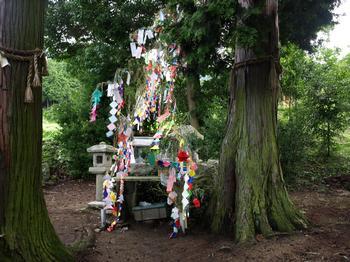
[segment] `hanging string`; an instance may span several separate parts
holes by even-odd
[[[0,46],[0,55],[8,59],[19,62],[24,62],[29,63],[28,68],[26,89],[25,90],[25,97],[24,99],[25,103],[33,103],[34,99],[32,88],[39,87],[42,85],[41,80],[41,76],[48,76],[47,61],[46,54],[41,49],[29,50],[19,50],[15,49],[7,48]],[[2,75],[4,70],[3,69],[1,73]],[[38,68],[40,64],[41,68]]]

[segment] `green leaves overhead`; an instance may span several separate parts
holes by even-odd
[[[59,103],[66,101],[71,101],[73,96],[77,96],[82,85],[79,80],[75,78],[70,74],[68,72],[67,67],[67,63],[55,61],[49,58],[48,65],[50,69],[50,74],[43,78],[43,102],[46,102],[46,104]]]
[[[166,24],[164,32],[165,32],[168,42],[172,41],[181,45],[185,59],[188,64],[189,70],[195,71],[204,74],[207,69],[216,65],[225,59],[219,53],[220,48],[224,48],[227,39],[232,36],[231,32],[227,30],[231,27],[235,11],[235,1],[187,1],[168,1],[168,10],[173,18]]]
[[[102,1],[96,0],[75,0],[73,1],[61,0],[50,1],[48,10],[46,26],[46,44],[51,55],[56,56],[68,55],[70,56],[75,55],[80,48],[88,46],[93,43],[102,42],[112,46],[120,52],[124,52],[128,51],[129,41],[129,34],[142,27],[147,27],[153,23],[154,15],[163,5],[163,1],[157,0],[152,0],[140,1],[142,0],[128,1],[117,0],[113,1],[107,0]]]
[[[282,49],[282,56],[281,61],[283,68],[283,73],[281,82],[282,92],[285,97],[284,101],[289,101],[289,115],[297,114],[298,117],[303,119],[303,128],[307,130],[307,136],[312,137],[315,141],[319,140],[319,151],[329,156],[335,143],[336,137],[340,135],[348,125],[350,114],[349,99],[350,81],[349,64],[346,58],[342,60],[338,60],[336,51],[328,49],[320,49],[313,55],[309,55],[305,52],[299,49],[294,45],[289,45]]]
[[[279,0],[280,37],[282,44],[286,44],[288,41],[296,44],[302,49],[310,51],[312,50],[312,45],[311,40],[315,40],[319,31],[328,26],[334,25],[335,23],[333,10],[340,4],[341,0]]]
[[[101,45],[110,47],[103,50],[114,59],[114,67],[121,66],[129,56],[129,34],[142,27],[146,27],[153,24],[155,14],[161,9],[166,7],[174,21],[165,25],[166,38],[168,42],[176,42],[182,45],[188,66],[203,75],[207,73],[207,69],[213,69],[217,71],[232,64],[233,60],[233,51],[237,38],[243,43],[248,46],[259,40],[258,34],[248,27],[236,28],[236,22],[237,0],[227,0],[197,1],[191,0],[171,1],[157,0],[136,1],[108,0],[101,1],[97,0],[51,0],[49,4],[46,25],[46,34],[45,41],[51,57],[71,57],[83,53],[81,50],[87,47]],[[281,0],[279,4],[280,32],[282,43],[292,42],[305,49],[311,50],[311,40],[315,39],[317,32],[324,27],[334,24],[332,11],[339,4],[341,0],[311,0],[307,1]],[[250,10],[254,13],[260,10]]]

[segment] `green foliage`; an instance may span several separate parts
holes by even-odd
[[[151,203],[162,203],[167,197],[167,195],[165,191],[163,186],[159,183],[149,182],[142,182],[142,190],[138,190],[137,193],[137,197],[138,201],[145,201]]]
[[[312,40],[316,40],[318,32],[328,26],[328,27],[335,24],[334,19],[335,15],[333,12],[335,8],[340,4],[341,0],[307,0],[309,1],[301,0],[279,0],[280,39],[283,45],[285,45],[289,42],[293,43],[305,50],[312,51],[313,45]]]
[[[282,74],[282,78],[280,83],[283,95],[288,97],[290,103],[292,104],[302,98],[306,89],[308,72],[312,69],[312,64],[306,53],[295,45],[290,43],[281,49],[281,55],[280,62],[283,68]]]
[[[228,92],[227,85],[229,74],[228,70],[226,72],[201,81],[201,92],[198,101],[198,114],[202,120],[203,123],[200,132],[204,135],[204,139],[203,143],[199,149],[199,156],[203,159],[218,159],[220,154],[222,138],[224,138],[228,104]]]
[[[66,158],[66,162],[69,167],[68,171],[69,175],[75,178],[88,177],[88,168],[92,163],[92,157],[86,152],[87,148],[102,141],[107,142],[105,136],[105,128],[102,127],[106,126],[100,123],[105,121],[103,120],[98,120],[95,124],[90,124],[87,119],[71,119],[70,122],[63,126],[64,131],[61,132],[57,137],[60,142],[60,146],[62,151]]]
[[[337,142],[336,149],[335,149],[338,154],[345,158],[350,156],[350,128],[348,128],[337,140]]]
[[[329,156],[335,144],[335,138],[344,132],[349,123],[349,109],[347,103],[346,94],[349,89],[350,85],[349,79],[346,76],[348,70],[344,71],[344,69],[339,66],[336,54],[331,50],[322,50],[316,57],[316,63],[314,64],[313,73],[309,80],[310,85],[306,92],[305,102],[308,106],[310,118],[312,124],[311,131],[316,137],[321,140],[320,150],[324,155]]]
[[[43,174],[44,180],[57,180],[69,174],[70,167],[69,164],[69,155],[67,155],[64,149],[64,141],[61,140],[61,135],[64,131],[59,127],[65,123],[64,118],[69,118],[70,112],[62,109],[61,105],[70,105],[71,108],[79,104],[79,102],[76,98],[79,96],[79,91],[81,88],[81,83],[67,71],[67,63],[63,61],[60,62],[49,59],[48,63],[50,75],[44,78],[43,83],[43,100],[48,107],[44,111],[43,159]]]
[[[134,1],[56,0],[49,2],[45,41],[51,57],[66,58],[64,63],[50,61],[51,76],[45,80],[44,98],[48,105],[54,104],[44,113],[49,119],[57,121],[62,128],[53,140],[59,142],[60,154],[69,167],[69,173],[78,176],[86,174],[91,158],[86,152],[86,148],[104,140],[108,106],[107,100],[103,100],[97,123],[92,124],[88,122],[90,107],[90,96],[97,83],[113,79],[115,68],[127,68],[133,72],[133,84],[126,91],[128,109],[130,113],[137,88],[145,82],[140,71],[142,62],[130,62],[129,35],[139,28],[151,25],[158,10],[166,6],[167,11],[174,15],[175,20],[164,25],[164,40],[181,44],[187,66],[186,73],[209,76],[210,80],[202,82],[200,90],[196,90],[197,112],[202,127],[200,131],[206,137],[199,153],[203,159],[218,157],[225,124],[228,99],[227,85],[229,68],[233,63],[233,53],[237,38],[236,23],[236,1],[231,0],[217,1],[193,1],[189,0],[175,1],[140,0]],[[309,43],[319,29],[325,25],[332,24],[332,10],[339,1],[333,0],[311,1],[299,1],[281,0],[280,5],[281,32],[283,42],[291,41],[305,48],[310,48]],[[296,103],[303,103],[308,89],[309,72],[313,65],[303,52],[292,46],[287,52],[292,53],[294,57],[284,56],[285,73],[281,83],[285,95],[293,98]],[[185,74],[177,82],[176,94],[179,115],[183,122],[189,121],[185,96]],[[257,40],[257,35],[248,28],[241,28],[242,35],[250,36],[244,39],[249,45]],[[294,134],[290,129],[295,124],[285,123],[283,134]],[[298,112],[290,113],[290,119],[298,120]],[[309,10],[317,10],[316,14],[310,14]],[[308,24],[295,25],[308,20]],[[305,144],[301,140],[300,145]]]
[[[283,68],[283,73],[281,82],[283,98],[279,115],[279,142],[282,164],[287,179],[292,180],[303,176],[318,179],[328,175],[338,175],[347,170],[345,163],[346,156],[340,154],[339,147],[342,142],[342,134],[349,125],[349,94],[350,85],[349,62],[348,57],[339,61],[336,50],[320,49],[312,56],[305,53],[292,44],[282,49],[282,56],[281,61]]]
[[[51,101],[52,105],[43,112],[47,120],[56,122],[60,129],[56,128],[44,131],[43,156],[43,160],[44,174],[49,178],[66,175],[77,177],[86,176],[89,165],[91,165],[91,158],[86,151],[87,148],[93,145],[105,140],[105,117],[101,119],[101,115],[107,116],[107,112],[100,110],[97,122],[93,124],[89,124],[90,97],[95,86],[85,86],[70,73],[68,64],[64,62],[59,62],[50,60],[49,64],[50,76],[44,79],[43,91],[46,96],[47,101]]]
[[[69,1],[63,0],[53,1],[49,1],[45,35],[45,44],[48,49],[50,56],[54,58],[68,58],[69,70],[81,81],[88,86],[108,80],[113,80],[114,73],[117,68],[127,68],[134,73],[133,78],[140,79],[137,72],[143,63],[131,61],[130,48],[130,35],[140,28],[149,26],[153,23],[154,15],[162,5],[162,1],[152,0],[143,1],[139,0],[135,1],[101,1],[79,0]]]
[[[236,35],[236,42],[241,46],[243,46],[247,48],[253,48],[256,42],[258,41],[259,37],[257,30],[253,28],[246,26],[241,26],[237,28]]]
[[[167,20],[163,33],[163,38],[169,43],[175,42],[181,46],[185,60],[187,64],[187,71],[199,74],[203,74],[207,73],[209,69],[213,70],[212,66],[222,66],[222,63],[228,63],[233,58],[228,58],[228,61],[218,53],[218,49],[226,46],[226,41],[229,43],[233,33],[227,30],[232,24],[232,18],[234,21],[235,5],[235,1],[208,1],[202,2],[185,0],[187,1],[168,1],[167,5],[167,9],[171,18]]]
[[[71,97],[71,99],[56,105],[52,112],[54,114],[54,118],[62,128],[57,138],[59,139],[62,151],[66,157],[66,160],[69,167],[69,174],[74,177],[83,177],[87,175],[88,168],[91,164],[91,156],[86,151],[87,148],[103,141],[105,142],[109,142],[105,136],[106,130],[106,121],[108,114],[108,100],[103,96],[101,103],[101,107],[98,111],[97,121],[94,123],[89,123],[89,113],[91,109],[90,98],[92,92],[95,87],[92,85],[80,89],[80,94],[76,96]]]
[[[218,159],[220,154],[221,144],[225,130],[225,126],[227,114],[227,107],[225,103],[224,105],[219,97],[213,97],[212,102],[208,106],[208,110],[204,119],[204,124],[202,128],[202,132],[204,136],[204,141],[202,146],[199,152],[201,159],[207,160],[208,159]]]
[[[43,87],[44,85],[43,94],[43,101],[48,105],[55,103],[60,103],[67,100],[70,100],[71,97],[77,94],[76,90],[79,88],[80,82],[70,74],[67,70],[67,63],[63,61],[59,62],[51,59],[48,60],[48,65],[50,72],[49,76],[45,77],[43,81]]]
[[[44,127],[43,140],[42,164],[43,178],[44,181],[57,181],[65,177],[68,173],[68,164],[66,161],[65,156],[62,151],[60,141],[58,138],[58,131],[47,130],[46,131]]]
[[[302,106],[290,108],[280,108],[278,128],[278,137],[279,147],[281,155],[281,161],[283,169],[285,176],[288,180],[292,180],[297,176],[301,169],[299,166],[306,161],[309,157],[312,149],[315,144],[314,136],[310,135],[310,127],[308,124],[308,117],[305,113],[306,109]]]
[[[121,55],[129,52],[129,34],[140,28],[152,24],[153,20],[153,16],[157,11],[163,5],[163,1],[152,0],[142,1],[144,0],[128,1],[119,0],[111,1],[85,0],[76,0],[72,1],[62,0],[51,0],[49,2],[46,26],[46,45],[49,49],[49,53],[55,57],[59,56],[61,57],[74,56],[80,50],[93,44],[103,43],[114,47],[113,54]],[[96,61],[97,56],[89,58]]]

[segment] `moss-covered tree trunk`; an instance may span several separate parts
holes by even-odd
[[[0,209],[0,261],[70,261],[72,258],[58,238],[49,219],[41,187],[42,128],[41,88],[33,88],[34,96],[34,103],[26,104],[24,100],[28,63],[9,60],[11,73],[8,77],[6,86],[0,87]],[[43,47],[43,26],[46,1],[42,0],[0,0],[0,46],[21,50],[30,50]]]
[[[231,232],[238,242],[248,241],[254,238],[256,234],[270,235],[275,231],[289,232],[307,226],[304,218],[295,208],[288,196],[282,174],[276,137],[277,111],[277,105],[279,82],[279,62],[277,0],[262,0],[258,1],[238,0],[238,37],[235,52],[235,65],[231,73],[229,114],[226,133],[222,146],[219,172],[216,182],[216,209],[212,226],[215,231]]]
[[[190,116],[190,124],[195,128],[198,130],[200,126],[198,117],[197,112],[197,108],[195,94],[200,88],[200,84],[199,75],[196,73],[192,73],[190,72],[186,74],[186,93],[188,109]]]

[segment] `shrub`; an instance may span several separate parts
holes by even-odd
[[[43,139],[42,164],[43,182],[51,181],[55,181],[62,179],[66,177],[68,173],[68,164],[65,160],[64,154],[62,152],[59,141],[58,136],[58,131],[44,131]]]

